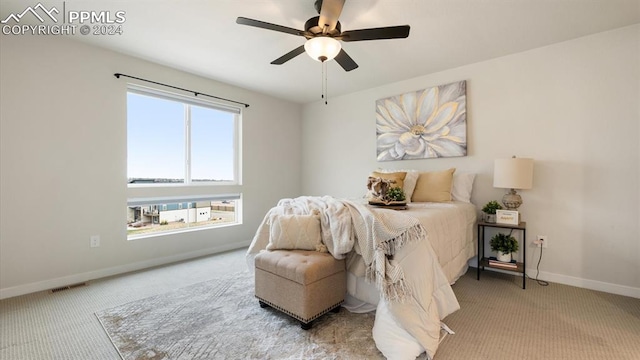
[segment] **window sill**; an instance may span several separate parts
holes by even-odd
[[[172,235],[180,234],[190,232],[216,229],[221,228],[231,227],[235,226],[242,225],[242,222],[235,222],[231,223],[227,223],[218,225],[195,227],[191,228],[181,229],[170,231],[159,232],[134,235],[127,236],[127,241],[132,241],[150,238]]]

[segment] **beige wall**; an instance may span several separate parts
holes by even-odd
[[[539,255],[530,244],[536,235],[548,235],[550,244],[541,263],[541,277],[554,281],[640,297],[640,232],[639,228],[640,170],[639,128],[640,118],[640,24],[491,60],[331,99],[327,106],[320,102],[306,105],[303,110],[303,193],[311,195],[332,195],[340,197],[357,197],[363,195],[366,176],[376,167],[436,170],[451,167],[478,174],[472,200],[478,207],[492,199],[501,199],[504,190],[492,188],[493,160],[513,156],[535,158],[534,189],[520,192],[525,202],[520,210],[528,225],[528,273],[535,277],[535,261]],[[467,117],[468,157],[388,162],[376,162],[375,100],[414,90],[467,79]]]
[[[265,212],[281,198],[300,195],[301,182],[300,157],[301,106],[91,46],[54,36],[3,36],[0,46],[1,112],[1,156],[0,297],[6,297],[224,250],[248,245]],[[244,225],[131,241],[126,240],[126,196],[145,196],[144,188],[128,192],[126,184],[126,80],[113,77],[115,71],[250,103],[243,116],[243,186],[189,188],[190,195],[243,192]],[[89,237],[95,233],[101,236],[101,248],[89,248]],[[166,190],[163,195],[178,195],[177,188]]]

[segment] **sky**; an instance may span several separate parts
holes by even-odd
[[[234,114],[201,106],[185,105],[179,102],[141,95],[129,92],[127,100],[128,178],[157,178],[184,179],[186,158],[185,133],[185,106],[191,106],[192,179],[233,180],[233,152]]]

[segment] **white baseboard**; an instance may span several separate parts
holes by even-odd
[[[546,272],[541,271],[538,277],[539,279],[551,282],[599,291],[636,298],[640,298],[640,288],[636,288],[628,286],[592,280],[574,277],[565,275]],[[527,269],[527,273],[531,278],[535,278],[536,273],[536,269]]]
[[[144,269],[152,267],[195,258],[249,246],[251,241],[238,242],[240,243],[227,244],[207,249],[139,262],[78,274],[26,284],[8,288],[0,289],[0,299],[8,298],[92,280]],[[541,271],[538,278],[542,280],[557,283],[636,298],[640,298],[640,288],[598,281]],[[527,273],[531,278],[535,278],[536,269],[527,269]],[[475,257],[468,262],[470,266],[477,267]],[[503,272],[498,269],[488,269],[492,271]],[[504,272],[512,274],[512,272]]]
[[[41,281],[18,286],[0,289],[0,299],[8,298],[74,284],[129,272],[191,259],[241,248],[249,246],[251,241],[245,241],[236,243],[222,245],[211,248],[159,258],[108,268]]]
[[[537,277],[541,280],[572,286],[614,294],[637,298],[640,298],[640,288],[636,288],[628,286],[580,278],[559,274],[541,271]],[[535,279],[536,275],[536,269],[529,268],[526,272],[530,278]],[[505,271],[498,269],[485,267],[485,270],[510,274],[514,274],[513,272]],[[477,268],[477,262],[475,257],[468,261],[470,267]]]

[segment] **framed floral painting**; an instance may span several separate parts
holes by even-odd
[[[466,80],[421,90],[410,92],[376,101],[377,149],[377,161],[383,161],[466,156],[467,151],[466,132]]]

